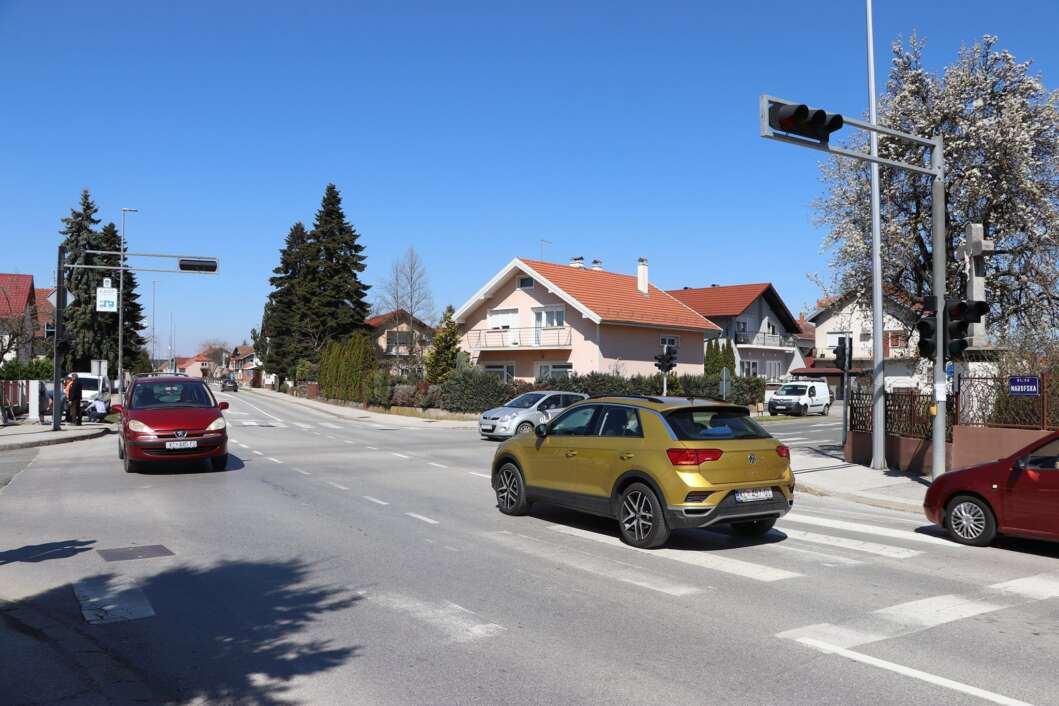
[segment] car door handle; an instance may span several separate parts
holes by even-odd
[[[573,457],[577,455],[577,451],[572,450],[568,450],[565,454],[566,457],[569,458]]]
[[[635,454],[628,452],[627,452],[620,454],[619,457],[622,460],[629,460],[633,458]]]

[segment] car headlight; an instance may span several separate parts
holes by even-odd
[[[518,413],[510,412],[500,417],[500,422],[506,422],[510,421],[516,417]]]
[[[226,420],[222,417],[217,417],[206,429],[206,431],[215,431],[220,430],[226,428]]]
[[[138,433],[154,433],[154,430],[145,424],[138,420],[130,420],[128,424],[129,430]]]

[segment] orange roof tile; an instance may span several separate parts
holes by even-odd
[[[696,311],[704,316],[738,316],[755,300],[772,286],[768,283],[749,284],[670,290],[669,293]]]
[[[587,268],[576,268],[569,265],[519,258],[522,262],[596,314],[604,321],[611,323],[625,323],[702,330],[719,330],[718,326],[682,303],[666,292],[649,283],[648,294],[644,295],[637,290],[637,276]]]
[[[33,279],[31,275],[13,274],[0,274],[0,317],[7,318],[14,316],[21,317],[32,299],[33,291]]]
[[[53,293],[54,288],[36,288],[35,293],[38,321],[37,337],[44,338],[46,334],[46,325],[54,322],[54,306],[48,301],[48,297]]]

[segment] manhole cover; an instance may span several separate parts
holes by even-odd
[[[162,545],[145,545],[131,547],[97,550],[97,552],[105,561],[109,562],[161,557],[175,555],[169,549]]]

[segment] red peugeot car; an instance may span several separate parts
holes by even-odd
[[[227,464],[227,424],[221,412],[229,407],[226,401],[217,402],[204,381],[181,375],[147,375],[134,378],[125,396],[127,404],[112,404],[112,410],[120,414],[119,458],[123,460],[125,472],[135,472],[141,462],[180,462],[209,460],[214,470],[223,470]]]
[[[924,510],[929,520],[946,528],[951,538],[962,544],[984,546],[990,543],[998,533],[1040,539],[1059,540],[1059,432],[1055,432],[1005,458],[945,474],[934,481],[925,495]]]

